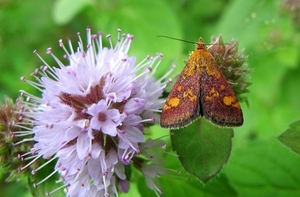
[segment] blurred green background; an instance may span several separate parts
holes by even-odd
[[[38,95],[38,92],[28,85],[20,81],[21,76],[29,77],[31,72],[43,63],[31,52],[36,49],[50,65],[54,64],[53,59],[45,53],[48,47],[52,47],[54,53],[58,58],[63,58],[63,52],[58,45],[58,40],[70,37],[75,47],[77,40],[76,32],[81,32],[84,41],[87,26],[91,26],[94,33],[101,31],[105,34],[116,35],[116,29],[120,28],[124,33],[129,33],[135,36],[130,52],[140,60],[147,56],[160,52],[164,54],[164,60],[161,64],[156,76],[159,77],[169,70],[172,63],[177,65],[174,75],[179,73],[184,65],[184,60],[188,59],[188,53],[194,49],[193,45],[163,38],[157,38],[156,35],[165,35],[193,41],[197,41],[200,36],[208,43],[212,35],[222,34],[225,42],[233,38],[237,39],[240,43],[239,50],[245,49],[244,53],[249,56],[247,63],[253,70],[249,77],[252,84],[249,89],[250,93],[243,95],[248,98],[249,105],[242,103],[245,122],[243,126],[235,130],[231,157],[220,176],[215,178],[205,188],[199,183],[191,183],[187,180],[180,180],[168,177],[161,180],[164,192],[163,196],[219,196],[300,196],[300,158],[277,140],[278,135],[288,128],[288,125],[300,117],[300,13],[300,5],[299,0],[183,0],[174,1],[170,0],[149,0],[145,1],[137,0],[37,0],[0,0],[0,97],[2,101],[5,95],[14,99],[18,97],[20,88]],[[16,183],[4,183],[5,173],[1,172],[1,196],[31,196],[26,188],[26,180],[21,180]],[[145,186],[138,186],[138,190],[132,185],[131,193],[121,196],[155,196],[153,192],[144,191]],[[164,131],[157,127],[157,131]]]

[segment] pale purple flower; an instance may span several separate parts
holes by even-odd
[[[123,121],[126,116],[124,113],[120,114],[120,111],[117,109],[108,109],[108,107],[105,100],[102,100],[96,104],[92,104],[87,110],[87,114],[91,115],[92,117],[90,121],[90,127],[95,130],[100,131],[111,136],[116,136],[118,132],[117,128]]]
[[[149,56],[136,66],[135,57],[127,55],[134,36],[127,34],[122,34],[118,29],[118,38],[115,47],[110,35],[106,36],[110,44],[110,49],[102,46],[102,33],[91,35],[91,29],[87,27],[87,45],[86,50],[79,34],[78,47],[76,51],[72,48],[72,43],[68,39],[69,49],[68,51],[61,40],[59,44],[65,51],[69,64],[65,66],[48,48],[47,53],[51,55],[57,63],[58,67],[50,66],[35,52],[45,65],[41,67],[31,74],[35,77],[36,82],[28,80],[22,77],[23,80],[40,90],[42,94],[41,99],[22,90],[22,95],[28,99],[24,103],[25,110],[22,115],[25,119],[32,121],[30,125],[17,125],[24,130],[21,135],[33,135],[33,139],[25,139],[20,142],[33,140],[35,144],[31,151],[33,161],[42,157],[49,160],[46,164],[34,170],[33,174],[51,162],[56,162],[55,169],[49,176],[34,185],[37,186],[45,181],[55,173],[60,173],[60,180],[63,184],[67,196],[118,196],[118,191],[127,192],[129,188],[129,180],[125,173],[125,165],[132,165],[140,170],[144,174],[150,189],[154,189],[157,194],[161,193],[160,189],[154,183],[156,177],[163,172],[163,158],[159,156],[159,152],[153,150],[164,148],[165,144],[160,140],[145,139],[143,132],[144,127],[155,123],[157,119],[155,117],[162,107],[164,100],[160,98],[168,80],[164,80],[173,69],[157,81],[153,75],[162,58],[161,53],[154,57]],[[23,158],[27,157],[26,153]]]

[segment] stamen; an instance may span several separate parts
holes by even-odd
[[[94,64],[98,63],[96,62],[96,58],[99,52],[99,51],[103,50],[98,48],[100,47],[97,45],[97,35],[93,34],[95,35],[91,35],[91,39],[92,45],[91,43],[93,50],[92,49],[94,60]]]
[[[130,81],[128,82],[126,86],[128,86],[135,81],[141,77],[145,75],[150,72],[148,69],[146,70],[145,71],[141,73]]]
[[[56,170],[51,173],[46,177],[42,180],[40,182],[36,183],[33,184],[35,188],[39,185],[44,182],[51,177],[58,171]]]
[[[129,165],[131,160],[135,154],[136,153],[140,153],[140,151],[138,149],[134,150],[135,149],[127,151],[129,150],[127,149],[126,149],[123,154],[122,157],[121,156],[123,162],[127,165]]]
[[[107,187],[106,178],[106,174],[105,175],[104,173],[102,177],[104,186],[105,194],[103,195],[108,196],[109,196],[109,193],[107,191]]]
[[[152,65],[155,61],[156,63],[157,64],[153,67],[152,71],[153,70],[152,74],[150,75],[153,76],[157,69],[157,68],[160,64],[162,60],[163,56],[161,53],[158,53],[156,57],[154,58],[150,67],[152,68]],[[159,57],[159,61],[156,62],[156,61]]]
[[[40,88],[40,87],[44,88],[45,87],[41,84],[28,80],[24,77],[21,77],[21,81],[25,82],[32,86],[38,90],[42,92],[44,90]]]
[[[18,169],[21,171],[33,164],[33,163],[41,157],[43,156],[41,155],[37,155],[36,158],[31,161],[26,165],[21,168]]]
[[[84,51],[83,44],[83,42],[80,35],[80,32],[78,32],[77,35],[79,41],[78,42],[78,51]]]
[[[49,68],[54,74],[55,72],[51,66],[38,54],[37,50],[34,50],[34,54],[36,54],[38,58],[42,61],[45,66],[47,66],[48,70]]]
[[[157,196],[157,197],[161,197],[159,196],[163,194],[163,193],[154,183],[151,178],[148,178],[149,182],[150,180],[151,186],[152,186],[154,191]]]
[[[91,27],[87,27],[86,31],[87,29],[87,40],[88,44],[87,42],[88,47],[90,45],[92,45],[91,34]]]
[[[159,86],[159,88],[154,91],[153,91],[148,95],[150,96],[154,95],[158,92],[162,92],[164,90],[165,86]]]
[[[105,37],[109,40],[110,46],[110,48],[114,49],[111,38],[111,34],[109,34]]]
[[[30,100],[34,102],[35,103],[42,103],[42,99],[36,96],[26,92],[27,91],[21,90],[20,89],[21,96],[26,96],[27,98],[27,102],[23,101],[21,102],[27,104],[28,101]]]
[[[146,119],[141,120],[140,123],[143,123],[148,122],[146,123],[151,122],[151,123],[155,122],[155,118],[153,116],[152,118]]]
[[[32,124],[28,123],[26,123],[26,121],[24,122],[19,122],[21,123],[17,122],[19,123],[14,122],[10,125],[15,126],[19,128],[23,129],[25,130],[18,130],[13,132],[14,134],[23,133],[25,132],[28,133],[32,134],[33,132],[30,127],[24,126],[22,125],[28,125],[32,126]]]
[[[65,68],[65,65],[52,53],[50,54],[52,57],[56,62],[59,66],[61,68]],[[70,57],[70,56],[69,55],[69,57]]]
[[[24,157],[28,155],[31,155],[33,153],[31,152],[26,152],[28,153],[24,153],[23,155],[18,154],[18,156],[17,157],[22,160],[24,160]],[[36,155],[35,154],[35,156],[36,156]]]
[[[165,73],[161,78],[157,80],[157,83],[160,83],[164,80],[173,72],[176,67],[177,66],[173,64],[171,67],[171,69],[167,70],[169,71]],[[168,83],[172,82],[172,81],[171,77],[169,80],[167,80]]]
[[[101,53],[103,48],[102,41],[102,32],[98,32],[98,39],[95,40],[96,44],[98,47],[98,52]]]
[[[118,42],[122,41],[121,40],[121,29],[117,29],[118,34],[117,38],[118,36]]]
[[[123,37],[121,37],[121,30],[119,29],[117,29],[117,35],[118,39],[117,37],[117,42],[114,48],[116,50],[114,51],[121,50],[122,51],[121,45],[123,42]]]
[[[64,51],[69,58],[71,56],[67,49],[65,47],[63,43],[62,39],[59,40],[59,45]],[[72,53],[70,54],[73,54],[73,50],[72,45],[70,39],[68,39],[68,43],[70,50],[71,48]]]
[[[32,170],[32,172],[30,173],[34,174],[45,166],[47,165],[57,158],[58,157],[54,157],[52,158],[46,162],[42,165],[37,168],[38,169]]]
[[[122,44],[119,49],[124,52],[127,53],[128,53],[129,49],[131,45],[132,39],[133,41],[134,36],[133,36],[129,34],[128,34],[124,41],[122,40],[121,44],[122,42]]]
[[[150,57],[149,54],[147,57],[143,59],[140,63],[135,66],[136,71],[137,70],[140,70],[148,65],[149,64],[144,62],[148,62]]]
[[[46,192],[46,196],[50,196],[51,195],[57,191],[62,189],[68,186],[68,184],[65,184],[49,192]]]
[[[55,70],[51,68],[50,70],[49,67],[45,66],[44,66],[42,67],[41,67],[39,71],[41,71],[38,73],[42,76],[43,76],[47,77],[50,80],[54,82],[59,81],[59,79],[57,75],[56,74]]]
[[[72,42],[70,38],[67,38],[69,48],[71,52],[71,54],[74,54],[74,48],[73,50]]]
[[[16,137],[21,137],[31,135],[33,134],[33,132],[29,130],[30,131],[23,131],[15,132],[17,131],[12,132],[13,136]]]
[[[26,138],[28,139],[23,139],[20,141],[16,143],[12,143],[14,147],[15,146],[16,146],[22,143],[33,141],[33,138]]]
[[[112,185],[112,190],[116,196],[117,197],[119,197],[117,188],[116,187],[115,181],[113,180],[111,181],[114,181]]]

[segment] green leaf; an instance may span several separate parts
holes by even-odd
[[[84,7],[90,4],[91,4],[91,0],[75,0],[77,1],[69,0],[57,0],[54,5],[53,12],[53,17],[55,22],[60,25],[66,24],[72,20]]]
[[[162,189],[163,195],[161,195],[165,197],[182,196],[193,196],[218,197],[222,196],[223,197],[233,197],[238,196],[236,192],[231,186],[226,176],[222,175],[217,179],[216,179],[209,184],[204,187],[202,183],[197,180],[193,179],[194,180],[188,180],[183,177],[179,177],[182,175],[178,175],[178,177],[164,176],[159,180]],[[138,181],[138,188],[140,192],[142,197],[155,197],[157,196],[154,191],[151,190],[146,186],[144,178],[140,178]]]
[[[247,144],[244,148],[234,150],[232,154],[235,155],[231,159],[229,164],[225,166],[224,171],[230,181],[239,194],[239,196],[248,197],[263,197],[267,196],[286,197],[296,197],[300,196],[300,175],[299,171],[300,161],[300,157],[296,157],[288,150],[276,141],[256,141]]]
[[[223,165],[227,162],[231,151],[231,139],[233,136],[233,130],[231,129],[218,127],[208,122],[203,118],[201,118],[188,127],[178,130],[173,130],[171,137],[173,150],[176,151],[182,164],[187,171],[197,177],[206,184],[209,180],[213,177],[221,170]]]
[[[300,120],[299,120],[295,122],[291,124],[290,123],[290,128],[288,129],[279,136],[278,138],[281,142],[287,146],[292,150],[298,154],[300,154]]]

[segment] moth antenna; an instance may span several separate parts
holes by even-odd
[[[166,38],[180,41],[188,43],[197,44],[197,42],[191,41],[189,41],[182,39],[172,37],[163,35],[159,35],[156,37],[162,37]]]

